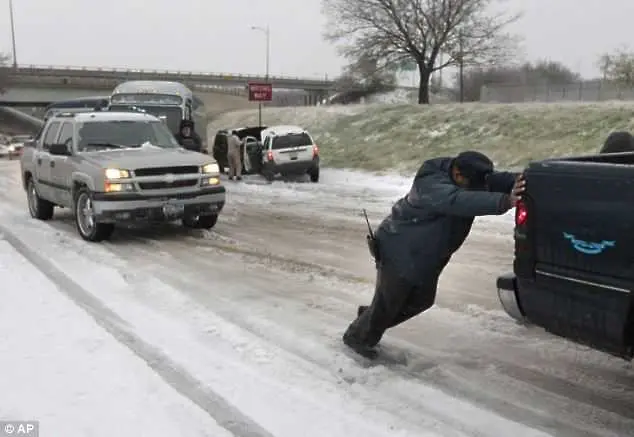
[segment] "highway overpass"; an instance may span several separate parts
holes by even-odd
[[[200,73],[156,72],[137,72],[121,70],[48,69],[37,67],[20,67],[16,69],[9,67],[0,67],[0,76],[6,73],[8,84],[0,95],[0,106],[24,107],[45,106],[54,101],[97,95],[107,95],[121,82],[130,79],[176,80],[186,84],[193,90],[195,95],[210,111],[215,112],[218,105],[222,104],[224,110],[241,109],[251,107],[255,104],[247,101],[246,86],[250,80],[264,79],[253,76],[234,76],[230,81],[229,76],[223,76],[225,81],[214,82],[219,75],[207,75]],[[270,78],[274,88],[273,101],[268,105],[281,106],[312,105],[328,97],[331,92],[327,90],[330,82],[307,79]],[[298,88],[302,82],[307,89]],[[205,78],[210,79],[205,84]]]
[[[68,84],[63,86],[47,85],[40,84],[39,86],[8,85],[4,93],[0,93],[0,107],[43,107],[48,105],[52,102],[90,96],[108,95],[114,87],[98,85],[87,86]],[[204,105],[206,112],[213,112],[253,108],[257,107],[255,102],[249,102],[246,92],[241,89],[218,89],[209,88],[194,90],[194,97],[196,101],[196,106]],[[299,90],[280,90],[273,93],[273,101],[265,104],[269,106],[301,106],[315,104],[318,97]]]
[[[84,67],[70,67],[25,65],[15,68],[11,66],[0,67],[0,76],[7,75],[10,82],[26,85],[33,85],[39,83],[43,80],[63,84],[67,81],[82,82],[87,81],[98,82],[105,81],[110,83],[114,82],[118,83],[130,80],[156,80],[175,81],[184,83],[191,87],[200,86],[244,87],[250,82],[267,82],[272,84],[274,88],[304,90],[314,93],[326,93],[335,89],[335,81],[324,78],[305,78],[286,76],[271,76],[267,79],[262,75],[251,75],[227,73],[213,73],[159,70],[142,70]]]

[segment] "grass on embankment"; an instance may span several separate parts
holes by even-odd
[[[320,148],[323,166],[364,169],[373,171],[390,170],[409,172],[416,169],[424,159],[436,156],[450,156],[467,149],[477,149],[487,154],[502,168],[522,166],[532,160],[576,154],[596,153],[608,134],[615,130],[634,130],[634,103],[604,102],[598,103],[473,104],[415,105],[366,105],[278,108],[264,108],[263,123],[267,125],[280,124],[300,125],[310,131]],[[224,114],[211,122],[209,126],[210,141],[217,129],[256,125],[258,118],[257,109]]]

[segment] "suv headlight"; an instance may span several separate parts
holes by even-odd
[[[205,174],[217,174],[221,171],[217,163],[212,163],[210,164],[204,165],[202,168],[202,172]]]
[[[125,170],[109,168],[105,170],[105,175],[106,179],[110,180],[125,179],[130,177],[130,174],[128,170]]]

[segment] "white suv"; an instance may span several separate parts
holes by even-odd
[[[284,176],[293,175],[308,174],[312,182],[319,182],[319,150],[309,133],[305,129],[295,126],[271,126],[261,132],[262,146],[262,173],[267,180],[272,181],[277,173]]]

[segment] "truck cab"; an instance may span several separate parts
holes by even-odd
[[[514,237],[515,249],[513,272],[500,276],[497,281],[498,294],[504,310],[515,319],[537,325],[556,335],[629,360],[634,357],[634,193],[631,186],[634,179],[634,152],[544,160],[530,164],[524,173],[527,185],[526,195],[516,208]]]

